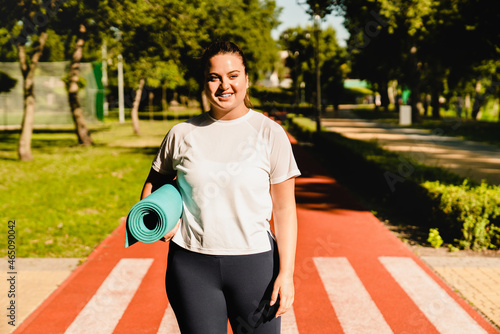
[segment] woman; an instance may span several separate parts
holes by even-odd
[[[207,48],[201,60],[204,71],[204,91],[210,103],[209,111],[175,126],[168,132],[154,161],[142,193],[142,199],[165,183],[176,182],[182,196],[184,208],[182,218],[175,228],[165,236],[165,241],[170,241],[166,279],[167,295],[178,321],[181,332],[191,334],[226,333],[228,318],[235,333],[280,333],[280,316],[291,307],[294,297],[293,275],[297,233],[297,226],[294,191],[294,178],[300,175],[286,133],[278,124],[250,108],[247,92],[248,78],[246,58],[240,48],[231,42],[215,42]],[[269,230],[272,213],[276,236]]]

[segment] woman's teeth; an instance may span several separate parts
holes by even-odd
[[[229,97],[232,95],[230,94],[221,94],[223,95],[219,95],[219,96],[224,98]]]

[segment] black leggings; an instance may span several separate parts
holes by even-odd
[[[271,308],[269,304],[274,282],[279,269],[279,259],[276,245],[273,240],[271,251],[251,255],[219,256],[201,254],[189,251],[171,242],[169,249],[166,282],[167,295],[175,314],[182,334],[227,334],[227,324],[229,319],[234,334],[279,334],[281,330],[281,318],[274,317],[279,306],[279,299]]]

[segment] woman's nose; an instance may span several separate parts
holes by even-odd
[[[225,90],[229,88],[229,83],[223,79],[221,82],[221,86],[219,86],[223,89],[221,90]]]

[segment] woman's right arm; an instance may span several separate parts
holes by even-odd
[[[169,177],[166,175],[159,173],[151,168],[151,169],[143,187],[141,195],[141,199],[142,199],[148,196],[153,192],[158,189],[162,186],[166,184],[171,184],[175,186],[175,178]],[[161,240],[167,242],[174,236],[178,229],[180,224],[180,220],[173,229],[164,236]]]
[[[159,173],[152,168],[151,169],[143,187],[141,195],[141,199],[145,198],[153,192],[158,189],[162,186],[166,184],[175,184],[174,178],[168,176],[163,174]]]

